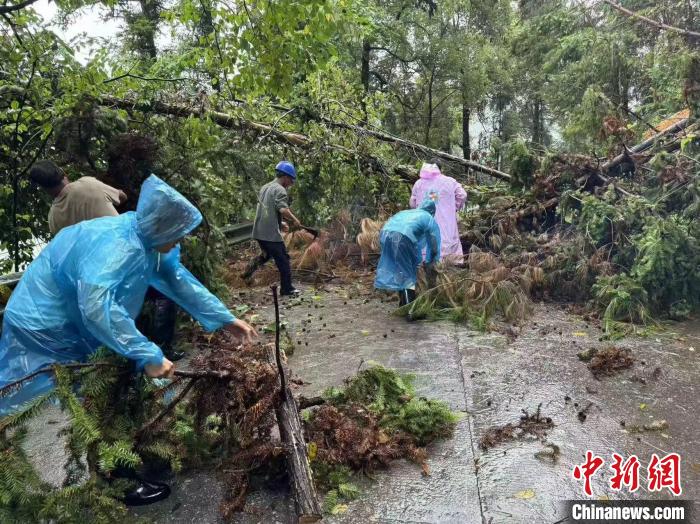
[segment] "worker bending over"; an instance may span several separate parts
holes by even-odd
[[[44,249],[29,267],[11,296],[4,314],[2,336],[0,340],[0,388],[39,369],[55,363],[83,362],[102,345],[131,360],[151,377],[171,377],[174,371],[173,363],[165,358],[160,348],[137,330],[134,321],[141,309],[148,286],[153,286],[186,310],[209,332],[226,326],[237,336],[250,340],[257,335],[251,326],[231,314],[224,304],[195,279],[180,261],[180,240],[195,229],[203,219],[200,212],[179,193],[152,174],[143,185],[136,211],[117,216],[84,221],[63,229]],[[0,417],[19,410],[25,403],[54,387],[51,374],[40,374],[14,393],[0,399]]]
[[[400,306],[406,305],[414,300],[416,295],[415,290],[417,279],[417,270],[423,259],[423,251],[425,250],[425,265],[431,265],[440,260],[440,230],[435,219],[436,204],[433,200],[425,199],[418,209],[404,210],[391,217],[383,227],[380,233],[381,253],[375,280],[375,288],[399,292]]]

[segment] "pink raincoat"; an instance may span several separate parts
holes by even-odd
[[[410,207],[415,208],[426,198],[430,198],[436,201],[437,207],[435,218],[439,226],[441,237],[441,258],[454,263],[461,263],[463,259],[463,252],[458,231],[457,212],[465,205],[467,198],[467,193],[455,179],[441,174],[437,165],[425,163],[421,169],[420,174],[420,179],[414,184],[410,201]]]

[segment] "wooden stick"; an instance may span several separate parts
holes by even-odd
[[[275,306],[276,328],[276,337],[275,358],[279,372],[282,389],[281,394],[282,402],[274,406],[281,439],[285,446],[287,469],[299,523],[317,522],[323,517],[307,454],[307,447],[303,434],[303,430],[296,401],[288,387],[284,368],[282,365],[279,344],[280,325],[279,320],[279,308],[277,296],[277,285],[271,287]]]
[[[281,329],[279,315],[279,307],[277,291],[277,285],[271,285],[275,310],[275,357],[280,379],[282,398],[286,400],[287,396],[287,389],[286,378],[283,366],[282,366],[280,346],[280,331]]]

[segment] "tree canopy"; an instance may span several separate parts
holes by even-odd
[[[406,175],[427,157],[426,152],[378,140],[371,132],[388,134],[504,171],[511,170],[511,144],[522,143],[536,151],[553,150],[604,157],[625,150],[670,115],[687,108],[696,117],[700,92],[700,39],[696,33],[700,12],[697,4],[680,0],[614,2],[433,0],[152,0],[60,1],[56,3],[64,21],[94,7],[123,23],[115,45],[96,42],[86,35],[65,43],[38,15],[31,0],[0,5],[0,202],[0,246],[10,253],[1,270],[23,267],[31,258],[33,241],[47,238],[46,202],[29,184],[28,169],[37,158],[54,158],[71,177],[88,174],[108,179],[117,173],[137,185],[145,170],[158,172],[196,202],[212,227],[251,218],[257,185],[270,176],[273,164],[283,156],[299,164],[302,176],[295,192],[303,218],[321,224],[341,208],[363,217],[406,200]],[[124,139],[124,133],[152,141],[155,149],[147,161],[117,162],[134,155],[138,140]],[[185,106],[189,111],[180,116],[158,112],[158,102]],[[461,176],[475,176],[468,166],[448,162],[446,168]],[[210,112],[229,114],[238,124],[223,128]],[[94,49],[87,61],[77,60],[78,52],[89,45]]]

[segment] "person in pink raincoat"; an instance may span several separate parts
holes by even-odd
[[[420,172],[420,179],[414,184],[410,201],[410,208],[416,208],[426,197],[434,200],[437,205],[437,211],[435,215],[441,234],[441,259],[456,264],[463,262],[463,252],[458,230],[457,213],[464,205],[467,199],[467,193],[456,180],[441,173],[437,163],[424,163]]]

